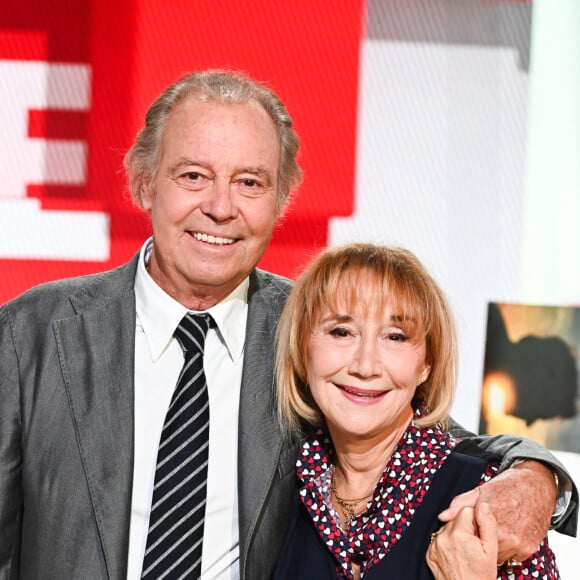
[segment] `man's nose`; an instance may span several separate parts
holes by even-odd
[[[201,207],[202,211],[216,221],[221,222],[233,219],[238,215],[238,208],[235,199],[235,194],[229,180],[224,180],[216,179],[211,188],[207,191],[207,196]]]

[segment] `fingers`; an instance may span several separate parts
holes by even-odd
[[[444,580],[462,578],[496,579],[497,573],[496,563],[497,557],[497,526],[488,506],[483,503],[478,507],[464,507],[460,509],[453,519],[432,535],[431,543],[427,552],[427,562],[433,574],[437,580]]]
[[[476,522],[474,512],[475,512],[474,507],[468,506],[460,509],[453,521],[450,525],[450,529],[455,532],[462,532],[470,535],[474,535],[477,533]]]
[[[522,552],[519,547],[518,537],[511,533],[510,535],[498,535],[498,550],[497,561],[498,565],[506,561],[507,560],[514,559],[522,561],[526,560],[528,556],[527,554],[528,550],[526,552]]]
[[[474,512],[474,508],[468,506],[460,509],[452,521],[449,522],[432,535],[432,542],[441,534],[443,538],[444,543],[451,542],[461,542],[464,537],[477,535],[477,527]]]
[[[497,561],[498,543],[497,523],[491,511],[489,504],[482,501],[477,504],[475,511],[475,517],[479,535],[485,554],[494,554],[494,561]]]
[[[474,508],[479,498],[479,487],[472,490],[456,496],[452,501],[449,507],[438,515],[439,521],[447,522],[452,521],[463,508],[468,507]]]
[[[432,542],[427,552],[426,556],[426,560],[429,567],[432,573],[437,580],[446,578],[445,573],[445,567],[447,560],[444,558],[442,558],[436,547]]]

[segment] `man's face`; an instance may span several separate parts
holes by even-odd
[[[156,179],[144,188],[143,205],[151,216],[154,238],[154,247],[149,268],[150,274],[165,291],[181,303],[193,309],[205,309],[225,298],[253,269],[267,248],[277,216],[276,209],[280,147],[276,128],[266,111],[255,101],[244,104],[230,104],[202,101],[192,95],[178,105],[169,116],[163,137],[160,163]]]

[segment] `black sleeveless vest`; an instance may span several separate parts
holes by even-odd
[[[477,487],[488,463],[498,458],[482,453],[471,441],[463,441],[456,446],[435,476],[429,490],[415,514],[413,521],[387,555],[364,575],[363,580],[433,580],[433,576],[427,566],[425,556],[429,545],[431,534],[441,526],[437,514],[446,509],[454,496]],[[291,514],[287,534],[273,576],[273,580],[334,580],[340,577],[336,574],[336,561],[321,539],[300,499],[297,494]]]

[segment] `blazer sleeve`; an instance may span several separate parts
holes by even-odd
[[[450,424],[450,430],[454,437],[461,439],[469,439],[483,451],[497,455],[501,458],[501,470],[506,469],[512,466],[518,460],[533,460],[542,462],[558,475],[560,494],[558,501],[567,504],[564,514],[560,516],[554,529],[567,535],[575,536],[578,523],[579,497],[577,488],[567,470],[557,458],[542,446],[528,439],[510,435],[475,435],[451,419]]]
[[[19,379],[18,361],[9,318],[8,307],[0,308],[0,580],[18,577],[18,567],[20,547],[21,497],[21,472],[22,466]]]

